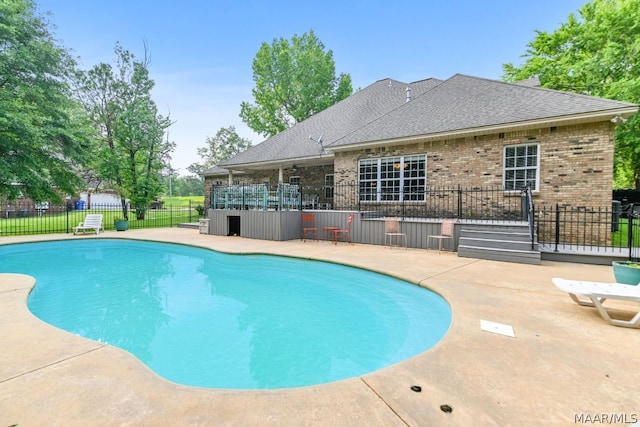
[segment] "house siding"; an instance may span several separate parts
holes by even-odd
[[[610,207],[613,176],[614,134],[613,124],[607,121],[589,124],[542,128],[438,141],[425,141],[408,144],[339,152],[335,154],[334,164],[336,184],[358,183],[358,161],[362,159],[414,154],[427,154],[427,184],[429,188],[464,187],[500,187],[503,183],[503,156],[505,146],[536,143],[540,145],[539,166],[539,190],[534,194],[535,204],[557,204],[575,207]],[[351,200],[336,200],[336,205],[353,205]],[[514,197],[521,196],[517,191]]]

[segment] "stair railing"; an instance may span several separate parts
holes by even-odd
[[[531,250],[535,250],[535,244],[534,221],[534,206],[532,192],[532,182],[528,181],[521,191],[522,206],[523,214],[523,218],[526,217],[528,223],[530,242],[531,240]]]

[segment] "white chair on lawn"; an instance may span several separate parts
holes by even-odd
[[[104,233],[103,214],[87,214],[84,221],[79,223],[79,225],[73,228],[73,233],[74,235],[81,231],[84,233],[88,230],[95,230],[96,235],[97,233],[98,235],[101,228]]]

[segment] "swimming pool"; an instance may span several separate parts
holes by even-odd
[[[163,378],[182,384],[206,387],[244,389],[288,388],[325,383],[365,374],[416,355],[435,345],[447,331],[451,320],[450,307],[441,297],[427,290],[387,276],[336,264],[265,255],[231,255],[193,247],[163,243],[100,239],[17,244],[0,247],[1,271],[33,275],[38,281],[28,300],[28,307],[39,318],[61,329],[128,350]]]

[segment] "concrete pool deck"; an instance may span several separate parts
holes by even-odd
[[[386,273],[437,291],[451,304],[453,318],[450,330],[435,347],[411,359],[360,377],[318,386],[291,389],[247,391],[192,388],[174,384],[160,378],[127,352],[59,330],[35,318],[26,307],[26,300],[34,282],[28,275],[0,274],[0,426],[103,425],[151,426],[155,425],[370,426],[572,425],[607,419],[604,424],[623,425],[640,420],[640,330],[608,325],[593,308],[579,306],[550,282],[552,277],[613,282],[612,267],[543,261],[539,266],[460,258],[456,254],[418,249],[391,249],[381,246],[308,241],[277,242],[198,234],[198,230],[175,228],[101,233],[97,238],[130,238],[189,244],[234,253],[267,253],[338,262]],[[47,235],[41,236],[1,237],[0,244],[48,240],[96,238],[96,236]],[[482,330],[480,326],[481,319],[513,326],[515,338]],[[614,302],[624,315],[638,304]],[[440,405],[448,405],[453,411],[445,413]],[[421,386],[422,392],[411,391],[413,385]]]

